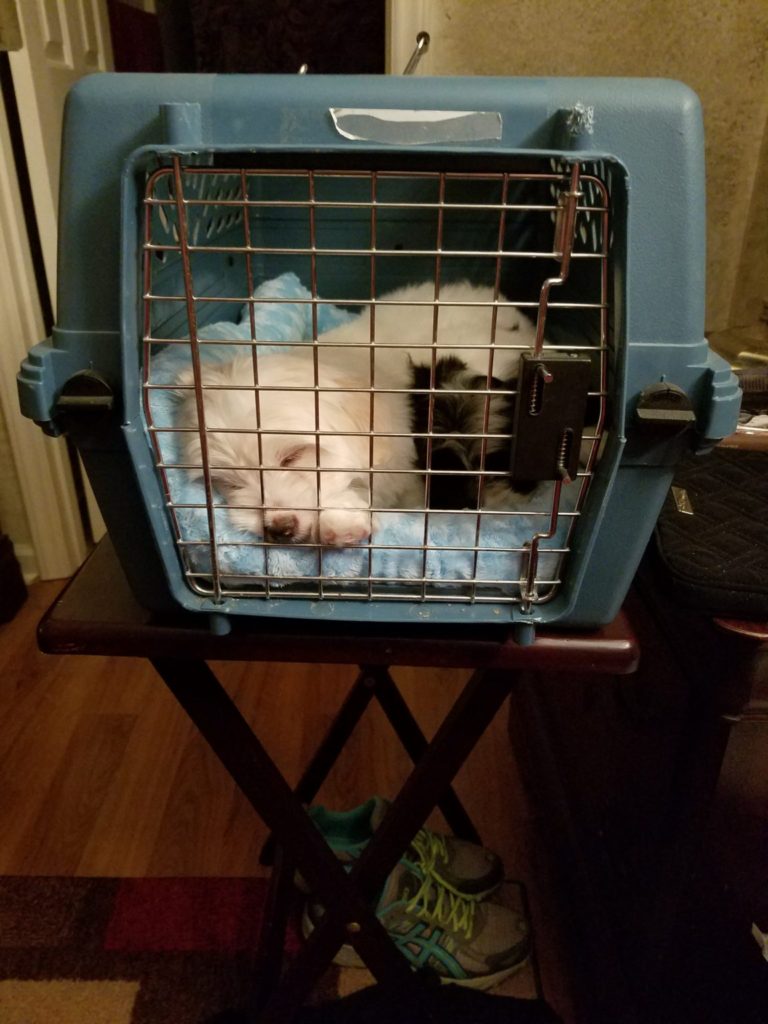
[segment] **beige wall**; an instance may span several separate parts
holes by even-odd
[[[19,22],[15,4],[15,0],[0,0],[0,50],[16,50],[21,48],[22,43]]]
[[[708,331],[755,323],[768,295],[768,38],[768,0],[633,0],[605,0],[588,4],[550,0],[430,0],[431,62],[435,74],[664,76],[680,79],[696,90],[703,104],[707,142],[708,210]]]

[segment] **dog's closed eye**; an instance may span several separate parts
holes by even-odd
[[[314,447],[310,445],[299,445],[286,450],[280,453],[279,464],[281,468],[288,467],[297,463],[305,454],[314,453]]]

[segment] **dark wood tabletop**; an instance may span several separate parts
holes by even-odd
[[[40,647],[45,653],[193,659],[429,666],[560,671],[591,671],[620,675],[636,670],[639,654],[636,637],[623,612],[610,625],[594,630],[559,632],[541,630],[532,644],[523,647],[514,640],[511,626],[345,623],[326,619],[321,622],[240,616],[232,618],[232,630],[224,636],[211,633],[207,615],[184,612],[158,615],[145,609],[133,597],[109,538],[103,539],[41,620],[37,634]]]

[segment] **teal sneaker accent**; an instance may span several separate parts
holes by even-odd
[[[458,896],[477,901],[483,900],[498,888],[503,880],[503,866],[499,856],[484,847],[422,828],[415,835],[401,861],[426,877],[433,877],[448,891]],[[347,865],[355,862],[366,847],[385,816],[390,803],[381,797],[375,796],[365,803],[349,811],[331,811],[320,805],[309,807],[309,815],[338,858]]]

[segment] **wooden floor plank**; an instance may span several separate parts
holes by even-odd
[[[72,875],[77,874],[84,847],[95,829],[100,810],[107,794],[114,783],[116,771],[122,761],[135,719],[131,715],[90,713],[84,710],[80,715],[48,788],[40,801],[34,818],[20,838],[17,852],[23,852],[23,862],[19,864],[19,873],[39,875],[57,874]]]
[[[175,777],[185,746],[195,730],[146,662],[137,661],[134,673],[143,684],[143,706],[136,712],[135,723],[113,781],[92,832],[84,845],[76,874],[84,876],[146,876],[151,874],[150,863],[169,804],[175,794]]]

